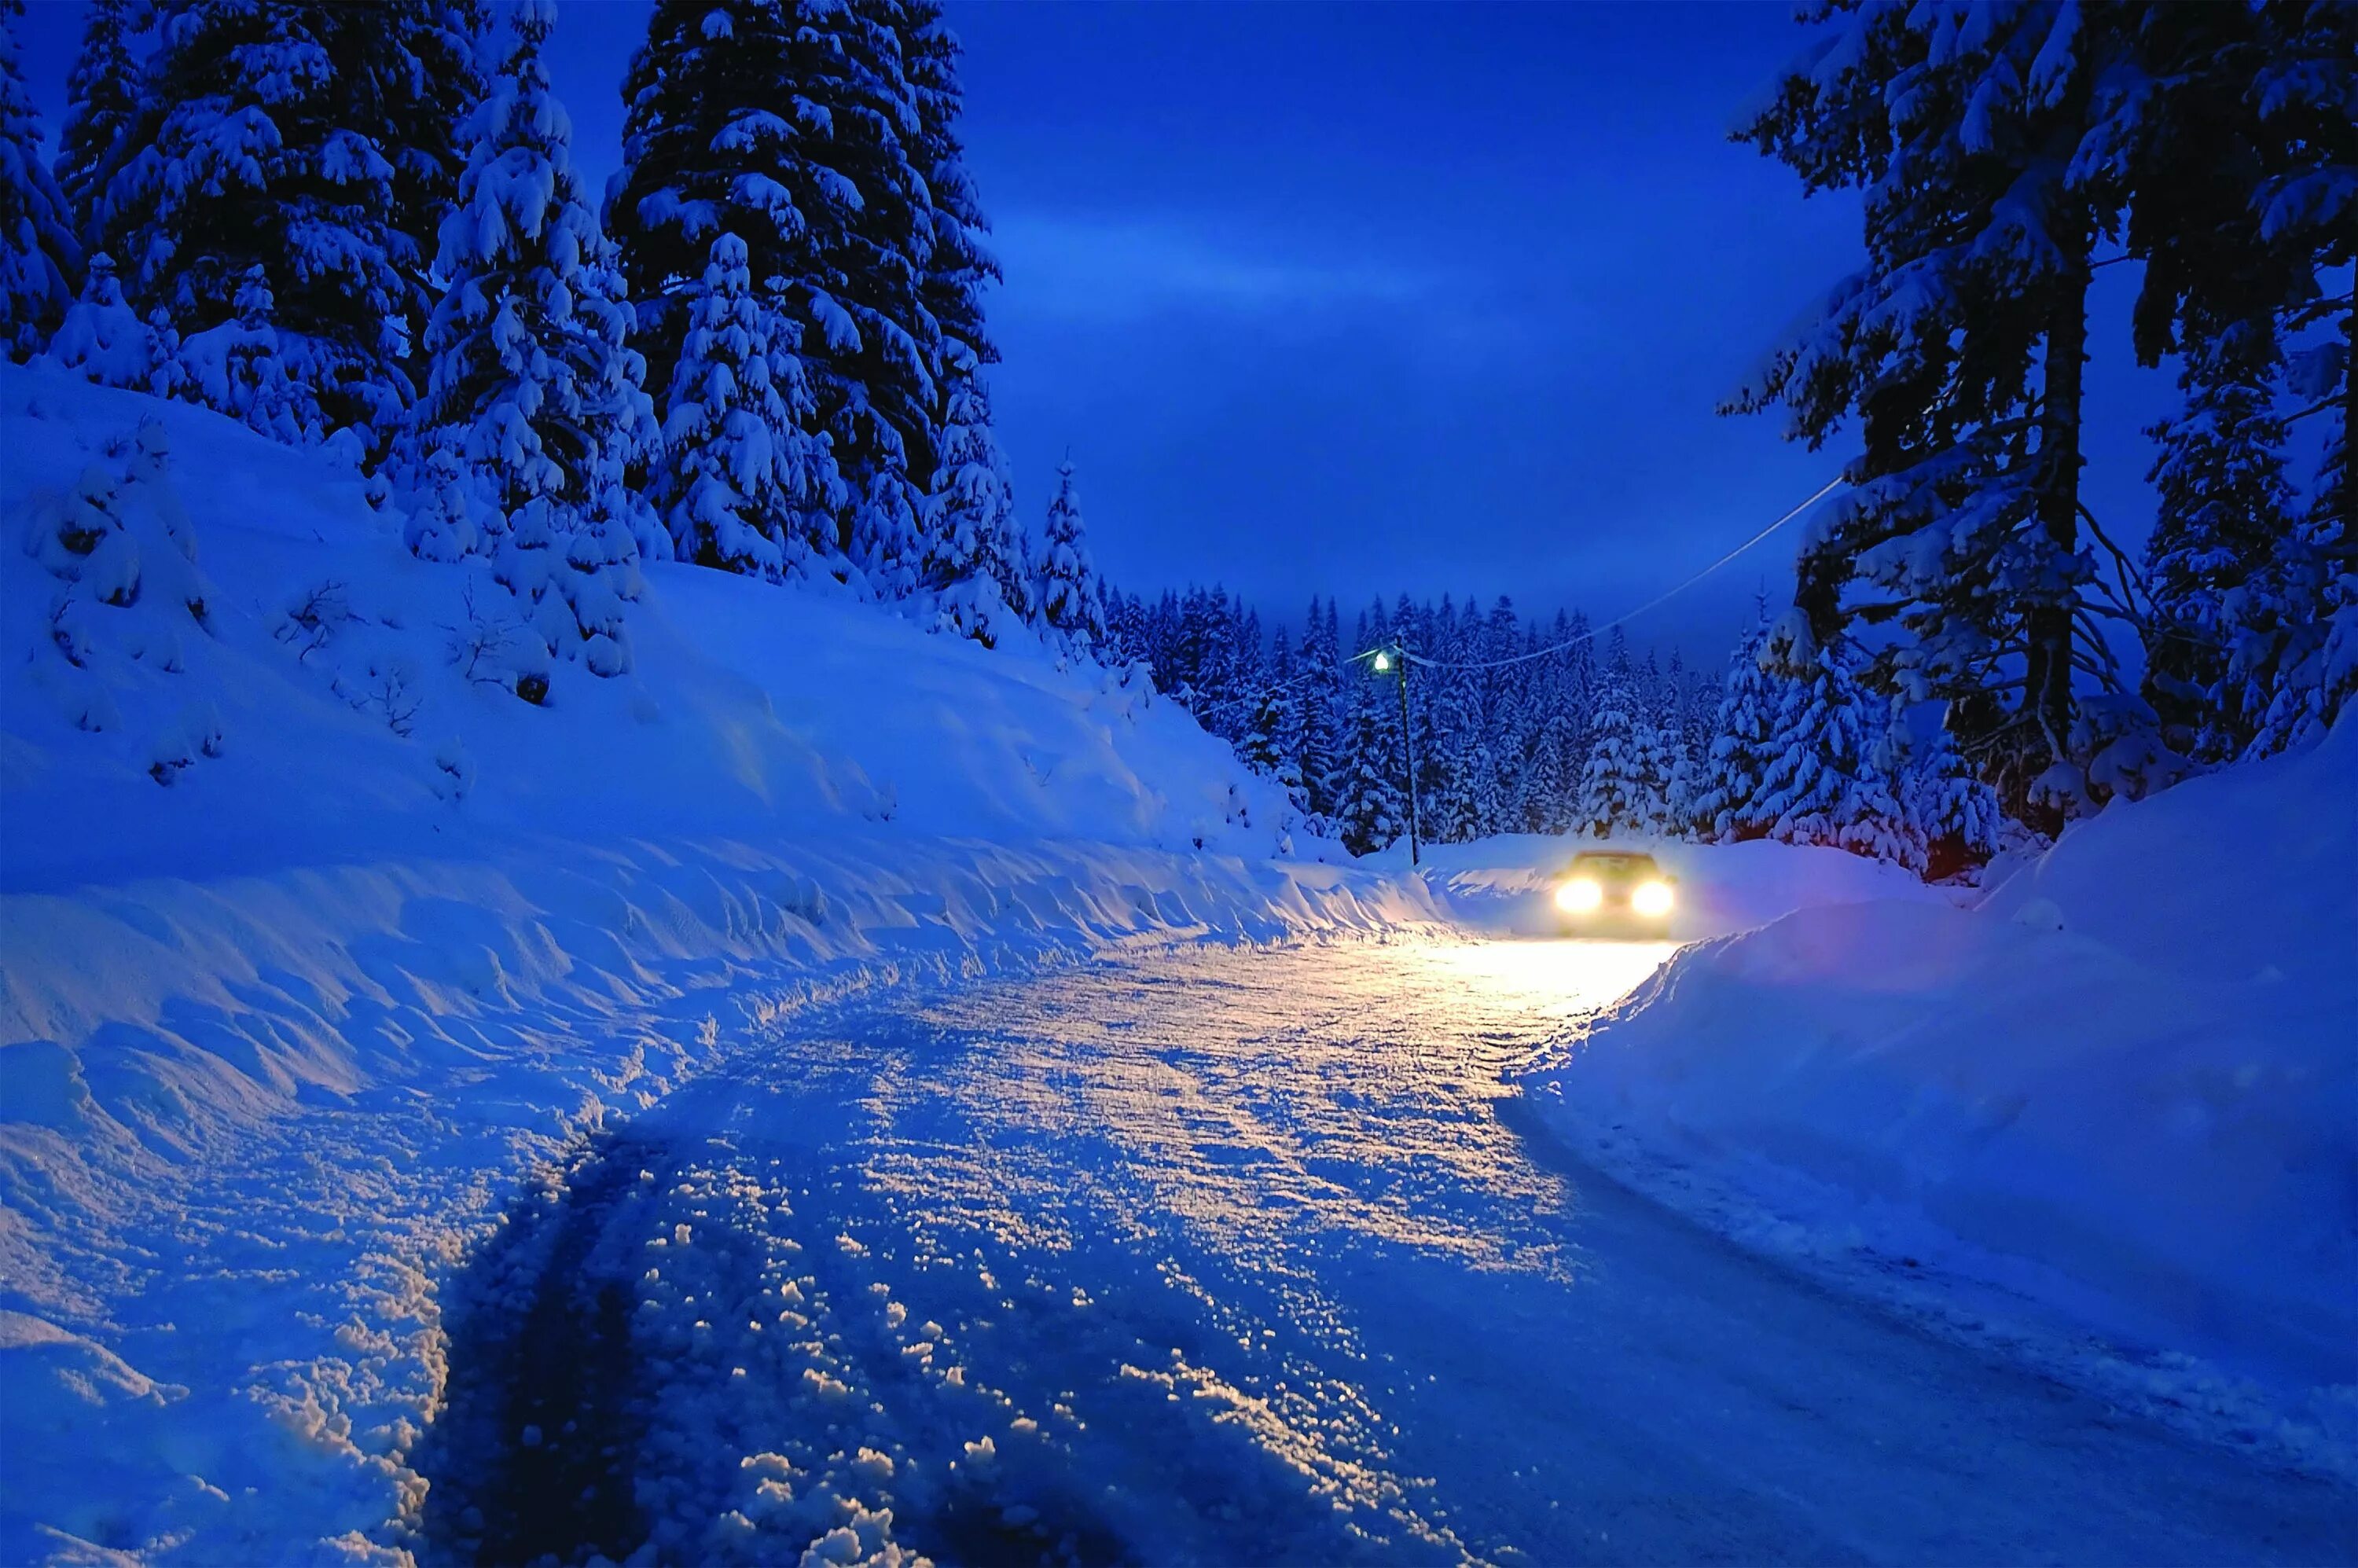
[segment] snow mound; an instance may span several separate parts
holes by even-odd
[[[1690,948],[1585,1032],[1529,1063],[1521,1085],[1550,1129],[1592,1162],[1756,1245],[2028,1347],[2058,1368],[2203,1428],[2341,1470],[2358,1454],[2358,1249],[2349,1202],[2358,1173],[2358,1065],[2349,1022],[2358,1014],[2358,726],[2345,724],[2316,751],[2198,779],[2081,826],[1970,910],[1913,901],[1808,908],[1751,933]],[[1931,1274],[1949,1282],[1952,1305],[1936,1308],[1911,1284]]]
[[[0,1449],[28,1459],[0,1498],[0,1562],[168,1552],[215,1562],[397,1557],[412,1548],[423,1486],[406,1460],[437,1407],[444,1371],[435,1281],[486,1230],[524,1172],[715,1065],[794,1009],[862,988],[1076,960],[1114,946],[1203,938],[1254,943],[1439,922],[1427,892],[1293,835],[1284,796],[1142,683],[1008,642],[990,651],[840,596],[662,564],[629,611],[630,672],[602,679],[579,660],[523,657],[513,595],[474,567],[417,561],[402,544],[402,519],[332,452],[287,450],[207,411],[87,384],[50,368],[0,371]]]

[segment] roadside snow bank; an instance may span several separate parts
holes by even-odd
[[[438,1279],[496,1219],[525,1172],[723,1060],[791,1010],[870,986],[1003,971],[1143,940],[1271,941],[1433,922],[1440,915],[1417,890],[1342,868],[1044,841],[1022,845],[902,838],[873,830],[814,843],[528,844],[508,860],[347,865],[206,881],[163,880],[0,898],[0,1561],[26,1563],[93,1545],[220,1563],[400,1554],[414,1547],[423,1487],[406,1460],[438,1406],[444,1367]]]
[[[1671,924],[1671,937],[1684,943],[1756,927],[1803,908],[1884,900],[1950,903],[1953,890],[1930,887],[1906,870],[1835,849],[1761,841],[1727,845],[1702,845],[1674,841],[1613,843],[1551,835],[1506,835],[1468,843],[1428,847],[1422,852],[1424,875],[1461,922],[1486,930],[1524,935],[1556,935],[1559,925],[1552,897],[1562,871],[1574,855],[1589,849],[1626,849],[1650,853],[1676,881],[1678,900]],[[1374,862],[1397,871],[1406,870],[1406,850],[1397,848]]]
[[[1264,942],[1441,920],[1422,885],[1319,861],[1332,848],[1293,838],[1284,797],[1145,685],[1027,647],[979,648],[837,595],[657,566],[629,617],[634,667],[609,679],[560,659],[527,701],[507,655],[529,633],[506,590],[472,568],[420,563],[331,456],[285,450],[209,412],[86,385],[50,370],[0,368],[0,1563],[132,1553],[215,1563],[403,1556],[413,1543],[422,1484],[406,1460],[436,1407],[442,1373],[436,1284],[538,1162],[725,1057],[790,1008],[854,988],[1068,960],[1119,944],[1199,938]]]
[[[2316,752],[2200,779],[2083,825],[1971,910],[1893,901],[1807,909],[1755,932],[1689,949],[1588,1029],[1528,1064],[1522,1087],[1550,1130],[1603,1169],[1757,1245],[2011,1338],[2068,1372],[2096,1375],[2115,1392],[2309,1462],[2349,1469],[2358,1444],[2358,1249],[2351,1202],[2358,1187],[2358,726],[2346,724]],[[1907,1283],[1927,1271],[1967,1288],[1949,1309]]]

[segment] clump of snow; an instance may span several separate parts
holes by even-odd
[[[2358,726],[2344,724],[2315,752],[2197,779],[2139,804],[2116,804],[1965,910],[1918,899],[1808,908],[1754,932],[1690,948],[1589,1028],[1529,1064],[1521,1085],[1549,1127],[1588,1160],[1755,1244],[1885,1292],[1938,1272],[1973,1305],[1940,1308],[1951,1320],[2021,1340],[2063,1372],[2094,1378],[2117,1396],[2310,1462],[2346,1468],[2358,1450],[2358,1248],[2348,1205],[2358,1158],[2358,1056],[2349,1044],[2358,993],[2351,935],[2358,922]]]
[[[1056,963],[1117,945],[1206,937],[1250,943],[1441,920],[1422,884],[1362,870],[1295,827],[1284,795],[1145,685],[1010,638],[990,651],[834,595],[664,563],[648,570],[629,671],[600,678],[567,663],[520,665],[514,596],[477,563],[419,560],[345,457],[282,448],[221,416],[37,365],[0,373],[0,1451],[27,1458],[0,1502],[0,1560],[178,1550],[210,1561],[378,1555],[409,1549],[423,1483],[406,1461],[435,1412],[445,1371],[436,1282],[500,1212],[520,1173],[719,1062],[792,1010],[860,988]]]

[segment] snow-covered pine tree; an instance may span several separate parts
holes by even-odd
[[[1003,456],[994,438],[985,388],[974,374],[961,373],[949,380],[936,472],[926,496],[923,529],[927,552],[926,579],[936,599],[939,625],[992,647],[1024,623],[1023,614],[1007,603],[1000,580],[1006,572],[994,542],[1004,538],[1012,527],[1013,499]]]
[[[1865,192],[1866,265],[1833,289],[1819,318],[1785,346],[1732,408],[1790,407],[1790,434],[1817,447],[1856,414],[1864,449],[1847,467],[1854,489],[1833,503],[1803,547],[1798,599],[1817,643],[1837,639],[1864,591],[1906,634],[1887,661],[1912,696],[1952,697],[2013,808],[2053,816],[2052,800],[2090,798],[2068,746],[2078,708],[2075,672],[2113,678],[2085,539],[2093,527],[2080,502],[2082,387],[2093,247],[2119,208],[2106,168],[2071,156],[2100,117],[2095,94],[2127,58],[2116,15],[2064,4],[1871,5],[1844,3],[1822,15],[1826,28],[1742,135],[1795,168],[1812,190],[1855,186]]]
[[[417,493],[405,526],[405,545],[420,559],[446,563],[458,562],[477,550],[484,535],[478,514],[484,509],[468,460],[454,431],[431,432],[423,451],[413,455],[412,484]]]
[[[169,384],[159,384],[159,353],[155,331],[125,302],[112,259],[102,252],[90,257],[84,288],[49,343],[49,355],[60,365],[81,371],[88,379],[101,384],[150,392],[168,391]]]
[[[1390,692],[1389,681],[1363,681],[1352,702],[1340,762],[1329,789],[1332,824],[1346,848],[1355,854],[1366,854],[1390,846],[1407,832],[1406,805],[1401,789],[1395,719],[1385,710]]]
[[[567,507],[584,499],[597,439],[580,393],[584,362],[607,345],[582,335],[576,316],[580,267],[596,254],[596,225],[571,171],[569,119],[552,92],[543,52],[555,20],[552,0],[520,0],[512,15],[514,43],[460,133],[470,150],[455,203],[441,227],[436,272],[445,286],[426,329],[427,376],[415,416],[417,429],[454,437],[491,504],[492,528],[505,535],[505,521],[530,507]],[[569,531],[558,517],[548,522],[553,535]],[[535,599],[535,588],[511,583]]]
[[[745,244],[731,232],[716,238],[669,383],[658,501],[682,560],[777,579],[806,569],[825,513],[813,507],[814,465],[792,401],[807,395],[799,385],[783,390],[773,383],[774,315],[752,289]]]
[[[843,480],[833,554],[886,596],[916,589],[924,573],[914,490],[935,469],[944,335],[926,302],[936,216],[922,164],[943,151],[925,136],[925,114],[944,112],[938,81],[922,105],[903,63],[903,33],[923,20],[902,6],[807,0],[659,0],[627,81],[624,163],[608,194],[607,226],[622,243],[633,297],[643,302],[652,373],[666,385],[689,326],[681,287],[700,272],[708,237],[724,230],[742,237],[755,288],[792,331],[773,330],[773,341],[806,357],[815,408],[806,429],[823,432]],[[937,46],[926,44],[927,71],[946,69]]]
[[[1633,677],[1625,661],[1614,661],[1599,688],[1570,829],[1575,836],[1600,838],[1640,836],[1650,830],[1639,729],[1646,728]],[[1659,802],[1650,815],[1659,822]]]
[[[963,107],[957,74],[958,44],[934,0],[900,0],[897,20],[903,68],[917,118],[912,160],[923,178],[927,202],[917,214],[924,261],[917,296],[939,341],[928,369],[940,390],[960,374],[979,377],[999,356],[984,327],[983,290],[1001,276],[986,243],[989,225],[966,163],[957,124]],[[1000,535],[1004,539],[1022,539],[1011,510]],[[946,442],[953,432],[937,418],[934,440]],[[1017,612],[1030,618],[1036,607],[1019,602]]]
[[[1689,813],[1696,837],[1714,842],[1738,842],[1766,837],[1775,818],[1765,804],[1766,780],[1778,753],[1779,717],[1785,703],[1784,679],[1766,657],[1769,625],[1764,600],[1758,611],[1755,624],[1733,654],[1723,683],[1711,741]]]
[[[1250,698],[1242,737],[1236,745],[1238,757],[1248,767],[1280,784],[1296,813],[1306,811],[1306,799],[1297,761],[1288,752],[1287,737],[1295,721],[1289,693],[1272,685],[1265,686]]]
[[[1755,806],[1770,837],[1790,843],[1829,846],[1922,870],[1924,853],[1890,792],[1880,763],[1887,708],[1860,690],[1844,651],[1815,643],[1805,615],[1797,608],[1771,628],[1759,656],[1781,684],[1779,707]]]
[[[2228,680],[2234,633],[2226,609],[2254,568],[2265,561],[2288,529],[2292,493],[2282,469],[2283,429],[2266,373],[2272,355],[2259,331],[2246,326],[2190,345],[2180,382],[2187,402],[2179,415],[2148,429],[2161,449],[2149,476],[2158,495],[2158,514],[2145,552],[2145,574],[2153,602],[2146,634],[2145,695],[2160,719],[2164,741],[2184,756],[2216,763],[2239,754],[2255,736],[2259,716],[2244,710],[2242,683]]]
[[[1267,673],[1272,700],[1277,706],[1272,730],[1272,743],[1280,760],[1281,776],[1289,778],[1296,809],[1306,816],[1310,812],[1308,778],[1303,764],[1308,750],[1307,679],[1298,643],[1282,628],[1275,634]]]
[[[564,648],[595,676],[614,676],[630,671],[635,662],[625,618],[625,606],[639,600],[644,583],[640,568],[639,520],[633,494],[611,456],[602,453],[593,457],[582,501],[571,509],[555,585],[572,615],[575,639]]]
[[[2263,174],[2251,232],[2235,235],[2246,258],[2256,249],[2279,263],[2273,276],[2288,284],[2277,297],[2282,331],[2293,343],[2288,382],[2299,405],[2288,417],[2324,416],[2326,447],[2307,513],[2255,570],[2231,612],[2238,632],[2235,663],[2246,709],[2259,717],[2248,754],[2268,754],[2320,738],[2358,694],[2358,473],[2353,472],[2353,442],[2358,439],[2358,328],[2348,278],[2358,257],[2358,9],[2333,0],[2287,0],[2260,8],[2264,32],[2247,99],[2259,112],[2255,134]]]
[[[44,136],[22,73],[16,33],[23,14],[23,0],[0,0],[0,353],[19,362],[43,350],[72,301],[83,258],[66,201],[54,178],[43,146]]]
[[[1523,767],[1520,791],[1521,831],[1532,833],[1562,833],[1571,830],[1573,810],[1577,802],[1579,778],[1569,767],[1579,742],[1571,712],[1560,704],[1548,705],[1535,728]]]
[[[1674,760],[1661,736],[1624,640],[1616,630],[1595,699],[1572,828],[1575,834],[1601,838],[1616,837],[1656,838],[1670,830],[1668,790]]]
[[[1524,761],[1529,752],[1533,722],[1529,705],[1529,692],[1535,663],[1505,664],[1523,651],[1518,619],[1510,599],[1501,594],[1494,602],[1478,645],[1482,661],[1492,665],[1483,676],[1486,743],[1491,766],[1487,813],[1480,832],[1485,836],[1519,831],[1521,826]]]
[[[141,67],[135,42],[143,27],[150,0],[90,0],[86,12],[82,42],[66,82],[67,106],[54,172],[74,230],[87,249],[99,245],[94,221],[104,191],[124,155],[124,130],[135,121]]]
[[[124,139],[136,147],[110,182],[96,226],[123,271],[127,295],[143,312],[160,307],[188,342],[247,315],[254,299],[268,298],[277,361],[297,400],[321,411],[321,433],[352,427],[373,454],[401,425],[410,391],[403,362],[411,295],[396,260],[404,247],[390,221],[395,210],[395,169],[385,155],[384,83],[401,72],[386,16],[374,7],[245,0],[163,0],[160,47],[146,76],[140,119]],[[257,294],[247,282],[258,268],[265,287]]]
[[[481,61],[489,27],[488,0],[376,0],[373,9],[382,34],[352,70],[373,101],[366,115],[376,145],[390,165],[390,201],[385,223],[390,261],[403,281],[402,330],[412,395],[423,390],[430,372],[424,349],[428,321],[441,297],[443,279],[434,271],[445,225],[459,199],[459,183],[471,152],[472,115],[488,91]]]
[[[1296,671],[1302,681],[1300,701],[1302,737],[1299,756],[1309,810],[1315,815],[1325,816],[1332,806],[1328,784],[1340,755],[1345,711],[1338,656],[1335,610],[1331,600],[1325,604],[1314,594],[1306,612]]]
[[[1045,628],[1083,657],[1093,657],[1105,634],[1098,584],[1087,547],[1076,487],[1074,465],[1068,457],[1058,465],[1058,490],[1051,501],[1042,546],[1040,587],[1041,620]]]
[[[648,497],[648,478],[661,456],[662,433],[653,400],[644,386],[644,360],[630,341],[633,317],[612,243],[601,236],[573,281],[577,395],[593,446],[588,470],[590,490],[584,510],[603,509],[623,521],[641,557],[669,558],[673,553],[671,537]],[[601,485],[613,492],[601,498],[596,492]]]
[[[239,419],[260,433],[288,445],[317,445],[330,434],[329,416],[315,396],[312,385],[289,373],[266,270],[256,263],[238,280],[232,319],[187,337],[181,343],[178,362],[186,393],[203,404]]]
[[[2000,816],[1996,794],[1974,774],[1944,722],[1920,735],[1909,724],[1905,703],[1894,703],[1883,761],[1886,778],[1905,826],[1900,840],[1912,849],[1920,849],[1921,862],[1909,861],[1929,881],[1945,881],[1987,862],[1997,849]]]

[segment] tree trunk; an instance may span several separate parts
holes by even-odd
[[[2071,558],[2076,554],[2082,467],[2082,408],[2086,343],[2086,298],[2090,279],[2088,233],[2084,230],[2058,239],[2071,253],[2056,280],[2047,330],[2043,392],[2039,419],[2039,492],[2035,518],[2046,548],[2048,572],[2065,578],[2063,585],[2042,589],[2026,616],[2027,660],[2024,719],[2037,727],[2039,736],[2025,746],[2023,775],[2024,786],[2048,764],[2062,759],[2074,716],[2072,641],[2079,589],[2069,579]]]

